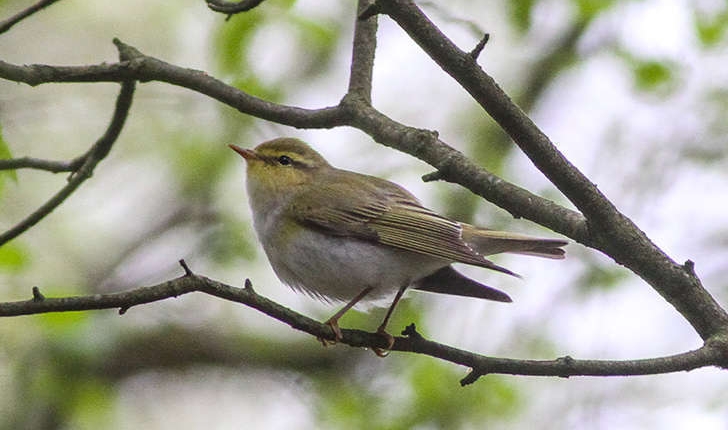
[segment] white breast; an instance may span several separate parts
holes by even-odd
[[[293,239],[289,238],[282,239],[272,230],[272,226],[264,223],[261,227],[266,238],[261,238],[270,262],[280,279],[290,286],[308,293],[314,296],[334,300],[349,301],[364,289],[371,287],[375,289],[366,297],[372,299],[393,295],[396,290],[449,264],[449,262],[383,245],[376,244],[347,237],[333,236],[310,229],[305,229]]]

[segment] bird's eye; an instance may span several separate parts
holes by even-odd
[[[282,155],[278,157],[277,160],[279,164],[285,166],[290,165],[294,162],[293,161],[289,156],[285,155]]]

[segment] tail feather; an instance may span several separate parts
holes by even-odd
[[[482,255],[489,255],[507,252],[530,255],[554,259],[563,259],[565,255],[565,251],[561,248],[567,244],[567,241],[559,239],[546,239],[533,237],[514,233],[492,230],[482,229],[466,224],[462,224],[463,228],[463,240],[477,252]]]
[[[446,266],[430,275],[413,283],[413,288],[419,290],[444,294],[479,298],[503,302],[511,302],[512,300],[506,293],[491,287],[481,284],[465,276],[458,272],[451,266]]]

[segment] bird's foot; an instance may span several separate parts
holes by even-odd
[[[379,357],[385,357],[389,355],[391,349],[394,344],[395,340],[393,336],[386,331],[384,326],[380,326],[377,331],[377,335],[378,334],[385,338],[387,342],[387,347],[385,348],[372,347],[372,351]]]
[[[334,345],[343,339],[343,335],[340,328],[338,324],[338,319],[331,318],[323,323],[327,325],[331,328],[334,335],[334,339],[332,340],[321,337],[316,338],[322,343],[324,347],[331,345]]]

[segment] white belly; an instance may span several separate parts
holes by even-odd
[[[333,300],[349,301],[366,288],[374,288],[367,298],[372,299],[392,296],[396,290],[432,273],[440,268],[447,266],[450,262],[411,252],[345,237],[332,236],[312,230],[306,230],[284,239],[275,234],[265,238],[261,237],[267,255],[278,277],[289,286],[317,297]]]

